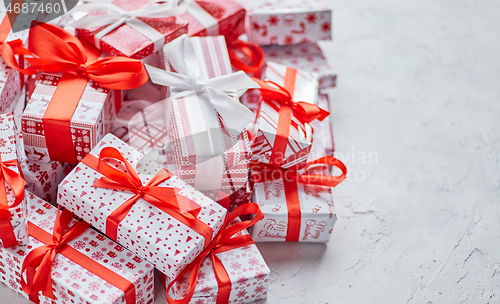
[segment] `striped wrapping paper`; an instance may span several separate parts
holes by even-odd
[[[246,187],[249,171],[248,165],[251,154],[250,142],[246,130],[238,134],[238,133],[225,127],[224,122],[212,106],[198,100],[198,95],[194,91],[180,98],[170,99],[166,102],[167,132],[170,142],[170,150],[165,150],[166,157],[173,160],[175,168],[174,173],[188,183],[208,196],[216,199],[218,189],[227,194],[233,193],[239,189]],[[224,36],[216,36],[214,37],[191,37],[195,48],[202,77],[208,79],[232,73],[232,71]],[[162,68],[168,71],[173,71],[163,53],[162,55]],[[165,97],[169,94],[164,87],[163,92]],[[235,100],[238,96],[232,96]]]
[[[74,136],[73,142],[78,162],[85,156],[110,129],[112,123],[116,116],[114,97],[114,91],[106,89],[96,85],[91,81],[89,81],[83,93],[71,120],[71,130]],[[34,161],[43,162],[47,162],[51,160],[46,145],[42,120],[49,103],[63,74],[57,73],[43,72],[35,87],[33,92],[29,98],[28,104],[23,114],[21,125],[25,147],[27,157]]]
[[[261,163],[269,164],[272,150],[276,136],[280,106],[276,101],[261,101],[257,114],[252,134],[253,141],[252,150],[252,159]],[[289,141],[287,146],[281,168],[292,169],[300,171],[304,167],[310,151],[313,138],[313,129],[311,125],[302,123],[292,116],[292,122],[290,128]],[[302,101],[317,104],[318,96],[318,78],[317,74],[308,72],[298,69],[293,97],[294,102]],[[285,74],[288,67],[274,62],[268,62],[265,73],[265,78],[278,84],[283,86]]]

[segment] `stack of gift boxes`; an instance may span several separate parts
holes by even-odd
[[[271,272],[254,242],[328,242],[336,219],[332,189],[345,179],[348,169],[332,155],[334,149],[327,96],[319,91],[334,86],[336,77],[323,56],[317,42],[331,37],[331,11],[317,2],[289,0],[270,4],[266,1],[218,0],[157,2],[145,0],[114,0],[81,2],[67,15],[52,24],[35,22],[29,30],[13,34],[6,10],[0,11],[2,40],[0,125],[0,281],[35,303],[153,303],[155,275],[165,290],[167,303],[251,303],[267,297]]]

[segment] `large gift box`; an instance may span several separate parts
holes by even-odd
[[[102,140],[59,185],[58,196],[58,203],[67,208],[119,243],[151,262],[161,271],[173,278],[200,253],[210,242],[222,225],[226,210],[222,207],[193,188],[114,136],[108,133]]]
[[[281,45],[294,44],[308,42],[315,42],[321,40],[330,40],[331,36],[332,14],[331,9],[321,0],[290,0],[278,1],[256,0],[235,0],[239,3],[246,9],[247,13],[246,27],[250,42],[262,45],[276,44]]]
[[[120,57],[111,57],[101,58],[102,52],[84,41],[80,41],[67,32],[55,26],[47,24],[41,24],[30,29],[29,51],[41,58],[27,58],[32,68],[42,71],[38,79],[32,80],[35,84],[22,118],[22,131],[27,155],[32,161],[45,162],[52,160],[76,164],[86,155],[109,130],[116,115],[116,108],[121,100],[121,94],[115,92],[117,90],[134,88],[143,84],[148,80],[141,61]]]
[[[28,244],[27,220],[26,216],[27,210],[24,187],[25,183],[20,166],[20,161],[23,154],[22,143],[19,139],[12,114],[9,113],[0,115],[0,247],[11,247],[20,244]]]
[[[217,303],[251,303],[267,298],[270,271],[258,249],[246,229],[260,220],[263,216],[256,204],[249,204],[238,207],[230,214],[223,229],[215,240],[211,248],[203,252],[195,262],[191,264],[189,268],[173,282],[168,280],[163,276],[163,283],[167,290],[167,296],[175,300],[182,299],[184,303],[202,304]],[[248,213],[256,214],[253,219],[242,222],[238,216]]]
[[[95,1],[78,6],[71,12],[76,13],[88,13],[88,15],[71,21],[67,24],[76,28],[76,35],[84,39],[109,55],[141,59],[160,50],[163,45],[187,32],[187,21],[177,16],[184,10],[178,5],[176,0],[159,4],[148,0],[114,0],[112,1]]]
[[[323,54],[321,49],[317,43],[304,43],[299,45],[289,45],[283,46],[275,45],[263,46],[262,48],[266,56],[266,60],[283,64],[296,69],[317,73],[319,77],[319,89],[323,89],[335,87],[337,75],[332,67],[328,63]]]
[[[84,303],[134,304],[138,303],[151,304],[153,301],[154,267],[144,259],[137,256],[104,235],[92,229],[84,222],[78,222],[69,211],[58,211],[55,207],[27,191],[30,241],[28,245],[21,245],[6,249],[0,249],[0,281],[35,303],[45,304]],[[55,232],[55,227],[59,227],[62,231]]]
[[[163,58],[161,65],[164,70],[147,66],[151,79],[155,83],[165,86],[163,90],[166,98],[170,94],[169,99],[164,102],[167,131],[170,142],[169,146],[172,152],[176,175],[197,189],[214,193],[219,190],[229,194],[245,186],[248,179],[250,150],[250,144],[246,128],[253,118],[253,114],[239,102],[236,90],[258,86],[242,72],[232,73],[231,66],[224,37],[192,37],[182,36],[164,47],[161,53]]]
[[[253,155],[252,160],[262,163],[270,164],[277,167],[299,171],[303,169],[311,148],[313,137],[313,129],[310,123],[316,119],[323,120],[329,113],[316,106],[318,95],[318,79],[317,74],[295,69],[273,62],[268,62],[265,73],[266,82],[257,80],[261,87],[261,99],[252,131],[252,137],[253,141],[252,148]]]

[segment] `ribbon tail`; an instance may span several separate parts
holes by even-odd
[[[214,89],[208,86],[206,89],[207,94],[208,102],[210,102],[220,115],[224,121],[225,124],[228,129],[237,131],[238,134],[242,132],[254,119],[254,114],[246,107],[237,100],[233,99],[225,93],[221,91]]]

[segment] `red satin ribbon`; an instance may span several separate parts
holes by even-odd
[[[253,174],[253,178],[255,183],[270,181],[281,179],[283,180],[287,204],[288,220],[286,241],[293,242],[298,242],[299,240],[301,225],[301,217],[300,204],[297,187],[297,183],[301,183],[327,187],[335,187],[347,177],[347,167],[339,160],[330,156],[325,156],[313,161],[307,163],[304,172],[318,165],[328,165],[336,167],[342,171],[341,175],[337,176],[318,174],[303,174],[299,175],[295,172],[291,170],[287,170],[269,165],[260,163],[252,163],[251,166]]]
[[[160,170],[146,185],[143,185],[141,180],[137,173],[133,167],[116,148],[110,147],[102,149],[98,158],[88,153],[81,162],[105,176],[94,183],[94,187],[133,192],[134,196],[129,199],[109,215],[106,221],[106,234],[112,239],[117,240],[118,226],[130,211],[134,204],[141,198],[167,213],[204,236],[206,246],[210,243],[213,232],[211,228],[196,218],[202,208],[197,203],[179,194],[180,189],[168,187],[159,187],[158,185],[173,176],[171,173],[164,169]],[[125,173],[114,168],[106,163],[104,159],[113,159],[122,163],[125,165],[127,172]]]
[[[241,70],[247,73],[247,74],[251,74],[255,77],[260,78],[262,74],[265,61],[265,56],[264,52],[260,46],[256,44],[254,44],[244,41],[237,39],[232,40],[228,40],[228,52],[231,63],[236,70]]]
[[[276,136],[272,150],[270,160],[270,164],[276,167],[280,167],[283,162],[289,139],[290,129],[292,122],[292,116],[296,117],[301,123],[309,123],[316,119],[321,121],[330,114],[326,111],[313,104],[305,102],[293,102],[293,95],[297,70],[291,68],[287,68],[285,78],[284,87],[270,81],[264,81],[257,78],[252,78],[260,87],[261,95],[263,100],[275,101],[280,104]]]
[[[166,287],[167,301],[170,304],[185,304],[190,303],[195,290],[200,268],[202,263],[207,256],[211,258],[218,287],[216,304],[224,304],[229,303],[229,299],[231,290],[231,280],[221,260],[216,255],[216,254],[253,244],[253,241],[249,235],[244,235],[233,237],[236,233],[253,225],[265,217],[260,210],[257,204],[253,203],[248,203],[238,207],[227,216],[221,230],[206,249],[180,274]],[[177,300],[170,298],[169,291],[175,283],[183,277],[190,270],[189,288],[186,295],[181,299]],[[253,214],[256,216],[251,220],[243,221],[228,227],[228,224],[233,221],[236,217],[248,214]],[[166,276],[162,275],[164,285],[166,281]]]
[[[21,169],[17,160],[2,161],[0,156],[0,239],[2,239],[3,247],[6,248],[14,246],[18,244],[11,222],[11,214],[8,208],[14,208],[21,204],[24,198],[24,187],[26,182],[22,176],[17,172],[9,168],[9,166],[16,166],[21,173]],[[16,199],[12,205],[8,205],[6,189],[6,183],[10,186]]]
[[[70,126],[70,122],[90,78],[96,84],[108,89],[121,90],[132,89],[140,86],[148,81],[148,76],[141,61],[123,57],[109,57],[98,60],[101,52],[89,44],[80,40],[58,27],[45,23],[39,23],[30,29],[29,42],[29,49],[24,52],[35,56],[26,59],[30,65],[29,69],[38,71],[55,72],[65,72],[59,82],[42,120],[46,145],[51,159],[76,164],[77,162]]]
[[[88,229],[90,225],[82,220],[68,229],[68,226],[73,217],[72,213],[66,210],[61,211],[59,207],[56,217],[52,235],[31,222],[28,222],[30,236],[46,244],[31,251],[24,260],[21,269],[21,285],[24,292],[28,294],[31,301],[39,304],[39,298],[38,293],[41,291],[43,295],[51,299],[55,299],[52,289],[52,282],[51,273],[53,260],[58,253],[62,255],[85,268],[105,281],[121,290],[125,293],[126,303],[131,304],[135,304],[135,289],[134,284],[75,249],[66,244],[75,239]],[[26,270],[26,280],[23,274]]]

